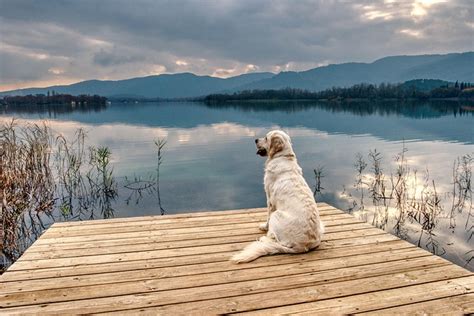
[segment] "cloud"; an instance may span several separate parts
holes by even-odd
[[[139,60],[138,57],[130,55],[126,55],[122,53],[118,53],[113,50],[109,51],[107,51],[103,49],[100,50],[100,51],[94,54],[93,58],[93,62],[96,64],[104,67],[113,66],[135,62],[135,61]]]
[[[437,53],[473,50],[472,31],[473,6],[466,0],[442,1],[430,0],[337,2],[331,1],[236,0],[232,1],[190,0],[160,1],[92,0],[70,1],[51,0],[47,2],[28,0],[0,0],[0,87],[44,82],[59,77],[51,69],[62,69],[60,76],[66,80],[79,79],[119,79],[164,72],[192,72],[203,75],[230,76],[255,71],[303,70],[325,64],[352,61],[371,61],[387,55]],[[9,67],[6,63],[13,63],[15,68]]]
[[[64,69],[52,67],[48,69],[48,72],[53,74],[55,75],[59,75],[64,74]]]

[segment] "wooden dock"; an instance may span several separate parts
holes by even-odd
[[[237,265],[227,261],[231,256],[262,234],[257,225],[265,220],[265,209],[253,209],[75,222],[57,223],[47,230],[0,278],[0,314],[48,314],[94,313],[196,315],[235,313],[274,315],[292,313],[313,315],[349,313],[353,314],[448,313],[458,314],[474,312],[474,274],[464,269],[358,220],[326,204],[320,203],[320,212],[327,231],[320,249],[301,255],[282,255],[263,257],[251,263]]]

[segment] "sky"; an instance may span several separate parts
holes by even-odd
[[[171,0],[167,1],[153,0],[50,0],[46,1],[0,0],[0,91],[22,88],[66,84],[91,79],[114,80],[168,73],[191,72],[200,75],[228,77],[251,72],[299,71],[334,63],[349,62],[370,62],[385,56],[474,51],[474,0],[343,1],[279,0]]]

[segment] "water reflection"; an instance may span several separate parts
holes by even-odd
[[[385,175],[395,174],[397,169],[395,158],[406,146],[406,161],[412,173],[416,170],[420,180],[427,168],[430,179],[435,181],[437,193],[446,201],[448,193],[452,191],[452,167],[457,158],[474,152],[473,112],[467,111],[466,105],[455,103],[425,103],[418,107],[411,104],[382,105],[374,104],[367,107],[360,104],[345,106],[338,104],[228,104],[219,106],[185,102],[177,103],[114,104],[96,112],[29,113],[5,109],[0,120],[7,121],[14,117],[30,122],[37,122],[46,118],[53,131],[72,139],[79,127],[87,132],[87,146],[108,147],[111,153],[110,164],[116,182],[117,197],[108,201],[116,217],[158,214],[162,212],[156,201],[156,191],[144,192],[137,203],[126,202],[131,190],[125,186],[130,179],[151,180],[156,171],[156,139],[167,139],[160,171],[160,194],[162,208],[171,213],[207,210],[262,207],[266,204],[263,189],[263,160],[256,156],[253,139],[273,128],[281,128],[287,131],[293,139],[294,147],[306,178],[312,187],[316,184],[314,168],[323,167],[324,175],[318,200],[349,210],[360,196],[354,185],[357,175],[354,165],[358,152],[368,161],[368,153],[376,149],[382,157],[381,167]],[[462,213],[457,219],[458,224],[454,230],[450,226],[449,217],[438,222],[434,231],[440,248],[446,249],[445,257],[461,265],[466,263],[468,252],[473,249],[473,238],[469,239],[470,226],[464,229],[468,213]],[[366,192],[365,209],[352,208],[354,214],[371,222],[378,208],[385,210],[382,205],[374,205],[365,187]],[[406,237],[416,245],[421,231],[419,222],[407,220],[404,225],[410,233]],[[397,208],[391,205],[387,209],[389,216],[384,227],[394,232]],[[373,179],[370,165],[364,172],[365,181]],[[468,268],[474,269],[472,260]]]
[[[102,111],[90,113],[80,112],[54,113],[26,113],[10,108],[3,111],[4,115],[27,118],[43,118],[64,120],[90,124],[120,123],[139,126],[155,127],[194,128],[201,125],[209,125],[230,122],[245,126],[260,127],[267,127],[273,124],[288,127],[300,127],[332,133],[339,133],[355,135],[368,134],[388,140],[416,139],[427,140],[438,140],[473,143],[473,128],[472,119],[474,115],[469,104],[454,102],[424,102],[418,107],[411,103],[385,102],[380,103],[362,102],[352,102],[346,106],[342,103],[287,103],[283,102],[267,103],[243,103],[216,105],[184,102],[176,103],[165,103],[113,104]]]
[[[216,103],[207,103],[206,105],[212,108],[232,108],[247,111],[261,112],[278,111],[286,113],[292,113],[311,109],[315,108],[337,113],[348,113],[360,116],[381,115],[392,115],[403,116],[422,119],[429,118],[435,118],[447,115],[459,116],[466,115],[473,112],[472,103],[468,101],[456,101],[434,100],[430,101],[410,100],[382,100],[366,101],[354,100],[352,101],[322,101],[318,102],[312,101],[284,101],[238,102]]]

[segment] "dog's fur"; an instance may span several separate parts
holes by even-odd
[[[265,138],[256,139],[257,154],[268,157],[265,166],[264,185],[267,198],[268,214],[267,222],[259,226],[261,230],[267,231],[266,235],[246,247],[239,253],[233,256],[231,260],[237,263],[252,261],[261,256],[282,253],[304,253],[319,246],[324,230],[313,195],[302,175],[302,170],[298,164],[292,146],[290,138],[284,131],[275,130],[268,133]]]

